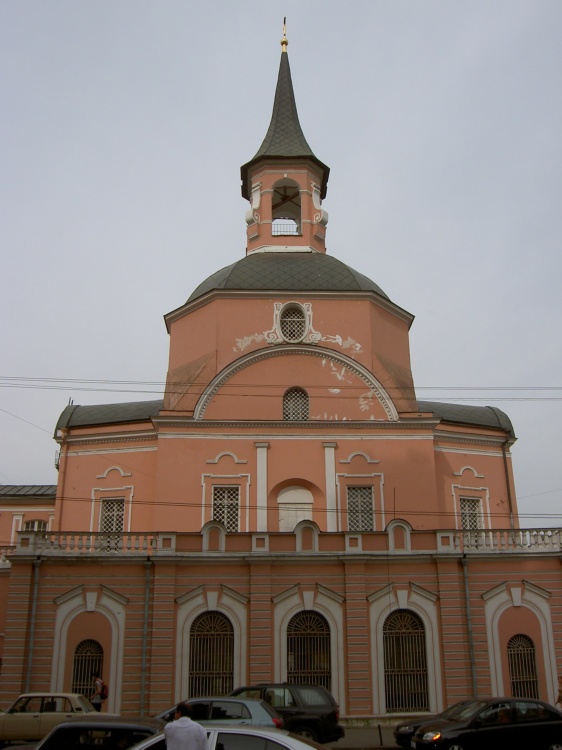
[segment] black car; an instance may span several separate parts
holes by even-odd
[[[35,746],[37,750],[98,750],[102,747],[108,750],[124,750],[146,738],[159,732],[165,724],[162,720],[151,718],[130,718],[118,716],[112,716],[96,713],[95,715],[79,716],[56,726],[40,743]]]
[[[455,716],[465,706],[473,701],[466,700],[453,704],[441,713],[433,716],[419,716],[413,717],[409,720],[401,722],[394,728],[393,733],[396,744],[401,747],[410,748],[412,739],[416,731],[421,725],[437,719],[449,719]]]
[[[546,703],[533,699],[508,697],[475,700],[467,704],[450,719],[438,717],[420,726],[415,733],[410,746],[416,750],[497,750],[502,747],[511,750],[562,750],[562,712]]]
[[[339,724],[339,708],[335,700],[326,688],[316,685],[291,684],[283,683],[264,683],[256,685],[240,687],[231,693],[231,695],[251,699],[261,699],[270,705],[280,714],[284,721],[284,728],[291,732],[321,743],[333,742],[345,736],[344,728]]]

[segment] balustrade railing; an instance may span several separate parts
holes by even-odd
[[[115,533],[93,532],[79,532],[41,533],[36,532],[32,533],[19,533],[18,551],[25,552],[32,552],[43,555],[93,553],[103,554],[134,553],[143,553],[148,554],[154,550],[158,541],[158,535],[150,533]]]
[[[559,552],[562,548],[562,530],[557,528],[533,528],[529,529],[460,530],[456,532],[460,548],[467,552],[489,552],[494,551],[523,553],[527,551],[532,552],[546,551],[551,552]]]
[[[17,545],[0,548],[0,562],[5,561],[18,554],[47,556],[91,554],[114,555],[154,554],[158,552],[168,554],[181,550],[204,551],[203,536],[200,546],[178,544],[182,534],[96,532],[19,532]],[[410,551],[447,554],[511,553],[515,554],[562,553],[562,528],[532,528],[527,529],[459,530],[435,530],[434,544],[426,531],[420,532],[425,538],[421,546],[414,541],[418,532],[412,531],[407,547],[394,548],[391,554],[406,554]],[[362,552],[375,555],[388,555],[388,545],[379,543],[375,545],[363,543]],[[387,532],[369,533],[364,538],[384,536]],[[323,551],[320,544],[319,552]],[[195,536],[191,533],[186,536]]]

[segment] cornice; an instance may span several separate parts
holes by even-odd
[[[281,430],[285,432],[299,428],[306,428],[310,431],[315,430],[324,432],[328,430],[335,435],[340,430],[350,431],[356,429],[361,431],[368,430],[379,431],[419,429],[421,427],[432,429],[440,420],[426,419],[415,422],[410,422],[379,420],[354,421],[350,420],[331,421],[327,420],[285,421],[286,420],[273,421],[195,420],[191,418],[179,417],[158,417],[153,419],[154,424],[160,429],[164,427],[172,428],[185,427],[197,430],[219,430],[237,428],[244,430],[249,429],[257,429],[261,431],[268,429]],[[434,434],[424,434],[412,435],[412,439],[434,439]],[[165,437],[174,437],[178,433],[173,433]],[[302,432],[295,435],[302,436]],[[163,437],[160,431],[159,437]]]
[[[164,316],[165,322],[169,333],[171,323],[192,311],[196,310],[217,299],[273,299],[296,300],[300,299],[351,300],[355,301],[360,300],[370,301],[411,325],[414,319],[413,315],[386,298],[373,291],[366,290],[336,291],[325,291],[241,290],[227,290],[215,289],[200,297],[177,308]]]
[[[133,443],[156,442],[157,434],[153,432],[153,434],[141,437],[129,436],[116,437],[111,435],[90,436],[86,436],[78,438],[69,438],[65,441],[69,449],[75,446],[97,444],[107,444],[111,443],[116,444]],[[146,448],[142,448],[139,450],[149,450]]]

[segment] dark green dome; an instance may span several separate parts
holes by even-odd
[[[368,278],[334,257],[322,253],[306,252],[254,252],[233,264],[222,269],[213,274],[200,284],[190,296],[188,303],[214,290],[254,290],[295,292],[322,291],[342,292],[357,291],[372,291],[388,300],[387,296],[378,285]]]

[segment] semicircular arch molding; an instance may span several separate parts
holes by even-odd
[[[194,411],[194,420],[200,420],[204,418],[206,410],[213,398],[229,379],[242,370],[258,362],[275,357],[292,356],[299,356],[316,357],[344,367],[351,373],[361,380],[381,405],[389,421],[398,421],[398,412],[389,394],[373,374],[366,368],[347,356],[329,349],[315,347],[295,346],[289,345],[265,349],[250,353],[233,362],[216,375],[203,392],[198,401]]]
[[[246,680],[246,672],[247,650],[246,646],[247,620],[247,611],[248,601],[246,597],[225,586],[221,587],[220,591],[209,589],[203,585],[185,594],[177,599],[176,642],[176,658],[178,662],[175,684],[175,701],[181,700],[183,696],[188,695],[189,678],[190,635],[193,622],[201,614],[205,612],[216,611],[226,616],[232,626],[234,634],[234,670],[233,677],[235,685],[243,685]]]
[[[61,691],[64,687],[65,662],[67,658],[67,642],[70,625],[74,619],[87,612],[97,611],[108,620],[111,632],[111,645],[108,678],[111,689],[108,701],[108,709],[119,714],[120,710],[123,676],[122,655],[124,651],[126,610],[127,600],[103,585],[99,591],[88,591],[80,586],[55,599],[56,608],[51,678],[51,691]]]

